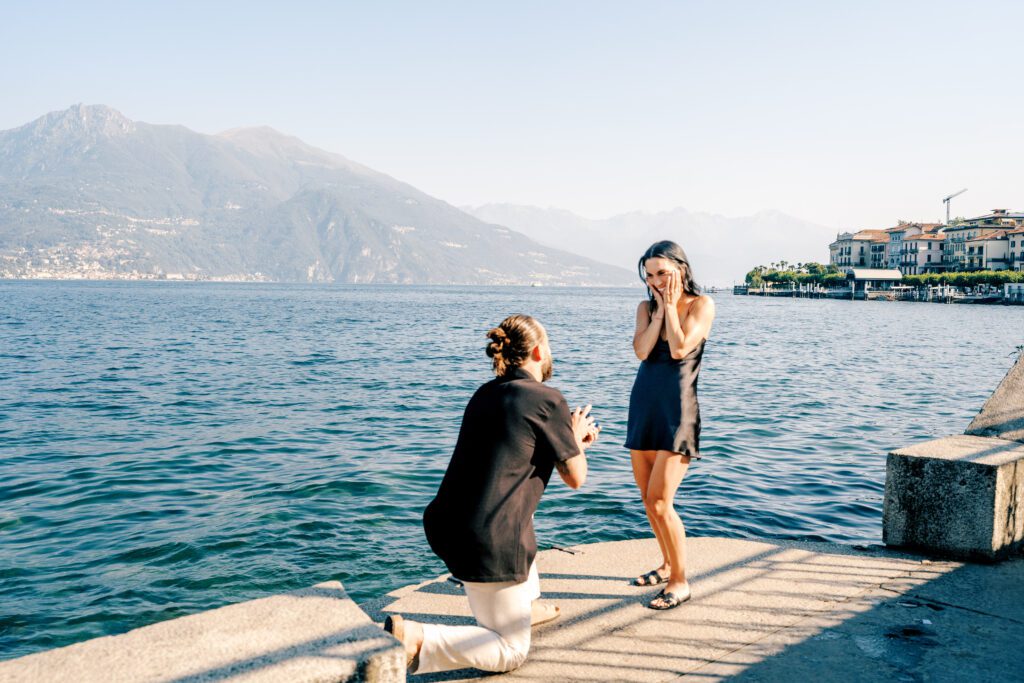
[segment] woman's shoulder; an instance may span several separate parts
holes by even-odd
[[[694,307],[705,308],[713,311],[715,306],[714,298],[707,294],[700,294],[692,304]]]
[[[713,298],[706,294],[700,294],[690,303],[687,314],[689,316],[697,316],[704,317],[709,316],[713,317],[715,314],[715,303]]]

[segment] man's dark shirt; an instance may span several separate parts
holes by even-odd
[[[467,406],[454,452],[438,492],[424,513],[424,526],[429,544],[457,579],[472,582],[525,581],[537,550],[532,518],[556,461],[567,460],[581,453],[573,434],[568,405],[560,392],[535,380],[528,372],[518,368],[479,387]]]

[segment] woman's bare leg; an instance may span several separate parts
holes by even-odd
[[[641,497],[649,523],[655,536],[662,554],[663,562],[656,570],[662,577],[670,570],[670,556],[663,538],[665,534],[658,521],[653,515],[648,500],[647,492],[657,453],[656,451],[639,451],[631,450],[631,459],[635,481],[640,491]]]
[[[674,509],[674,496],[688,469],[690,457],[666,451],[658,451],[648,484],[646,497],[651,511],[651,515],[663,531],[665,556],[671,571],[665,591],[684,595],[688,589],[685,568],[685,529],[682,521]]]

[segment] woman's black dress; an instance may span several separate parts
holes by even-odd
[[[679,453],[699,459],[700,412],[697,394],[697,384],[706,340],[702,340],[698,346],[682,359],[672,359],[668,341],[660,338],[646,359],[641,362],[631,393],[629,404],[626,447],[632,450],[661,450]]]

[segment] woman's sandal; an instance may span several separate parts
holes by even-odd
[[[683,597],[675,593],[663,591],[656,596],[647,606],[652,609],[659,610],[666,610],[674,608],[691,599],[693,592],[688,590]]]
[[[406,656],[406,669],[413,668],[414,664],[418,657],[416,653],[410,654],[406,645],[406,634],[405,621],[403,617],[399,615],[388,615],[385,620],[384,625],[384,630],[394,636],[398,641],[402,643]]]
[[[652,586],[668,582],[668,576],[663,577],[657,570],[653,570],[640,576],[633,580],[632,585],[637,586]]]

